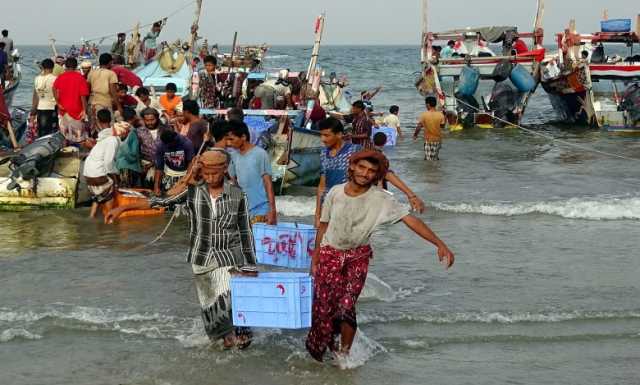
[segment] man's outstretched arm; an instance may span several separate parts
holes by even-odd
[[[446,259],[446,269],[450,268],[454,263],[455,258],[454,255],[444,242],[421,220],[411,215],[407,215],[401,219],[411,230],[424,239],[433,244],[438,248],[437,252],[440,263]]]

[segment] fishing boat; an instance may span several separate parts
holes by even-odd
[[[640,132],[640,55],[634,55],[634,48],[640,48],[640,14],[636,19],[636,31],[631,31],[631,19],[617,19],[609,20],[606,16],[601,23],[601,31],[589,34],[577,34],[575,20],[571,20],[567,29],[557,35],[558,54],[546,58],[542,65],[542,85],[561,121],[616,132]]]
[[[217,54],[218,61],[222,69],[237,69],[244,72],[247,72],[260,66],[264,59],[269,48],[269,46],[265,44],[259,45],[236,45],[235,39],[231,53],[221,53]]]
[[[456,29],[440,32],[431,32],[428,27],[428,0],[423,0],[423,26],[421,52],[422,72],[416,83],[416,87],[422,96],[435,95],[439,106],[446,114],[449,131],[453,131],[475,126],[488,128],[520,123],[528,102],[535,90],[539,81],[539,65],[544,57],[542,20],[544,8],[544,0],[538,0],[537,9],[532,32],[519,32],[516,26],[494,26],[475,28]],[[533,41],[529,45],[520,39],[529,39]],[[499,53],[494,53],[491,44]]]
[[[60,133],[55,133],[38,139],[17,152],[13,151],[0,153],[0,211],[16,211],[51,208],[66,209],[76,208],[77,202],[88,200],[88,192],[82,193],[81,185],[79,176],[82,162],[77,148],[73,147],[63,148],[64,136]]]
[[[308,118],[314,103],[312,95],[319,95],[320,102],[325,111],[345,113],[351,108],[343,89],[343,84],[322,81],[322,71],[318,64],[319,51],[325,23],[325,16],[321,15],[315,21],[315,40],[309,65],[306,72],[287,72],[287,81],[295,90],[294,94],[301,103],[298,109],[271,110],[259,109],[244,109],[245,120],[252,133],[252,142],[263,147],[270,155],[273,174],[273,182],[276,187],[275,191],[281,193],[291,186],[317,186],[320,175],[320,153],[323,147],[318,132],[311,129],[311,125]],[[246,81],[258,85],[264,82],[277,79],[281,75],[280,71],[246,73]],[[225,115],[227,111],[223,109],[215,110],[202,109],[200,113],[208,115]]]

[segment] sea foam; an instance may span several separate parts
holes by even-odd
[[[532,202],[472,202],[468,203],[458,202],[436,202],[431,205],[439,210],[457,213],[469,213],[496,216],[515,216],[533,214],[540,214],[553,215],[571,219],[600,220],[640,220],[640,197],[592,197],[590,198],[574,198],[563,200]]]

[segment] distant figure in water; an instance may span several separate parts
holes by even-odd
[[[414,136],[414,141],[417,139],[421,129],[424,128],[424,136],[425,142],[424,144],[425,160],[439,160],[439,152],[441,148],[442,136],[441,128],[444,128],[445,122],[445,117],[443,113],[439,111],[436,111],[437,101],[434,96],[427,96],[425,100],[427,111],[421,114],[418,120]]]
[[[168,207],[174,204],[185,203],[191,220],[190,245],[186,261],[191,264],[195,279],[196,292],[201,308],[201,313],[206,333],[213,342],[222,339],[226,348],[236,347],[243,349],[249,346],[252,340],[252,333],[250,328],[234,327],[232,323],[230,281],[232,274],[253,276],[257,275],[254,241],[249,220],[249,210],[246,197],[240,188],[224,180],[230,161],[229,153],[221,149],[204,152],[196,161],[192,170],[193,179],[189,181],[188,187],[176,195],[166,198],[154,198],[135,204],[118,207],[109,212],[106,218],[107,223],[111,223],[127,210],[140,209],[148,209],[152,207]]]
[[[351,156],[349,167],[349,182],[333,187],[325,198],[316,239],[316,245],[312,259],[311,273],[314,279],[314,293],[312,313],[312,325],[306,341],[306,348],[314,359],[322,362],[327,349],[334,353],[338,364],[342,367],[348,357],[357,330],[356,303],[366,280],[369,263],[373,256],[370,244],[370,236],[380,225],[396,223],[402,221],[414,232],[437,247],[438,259],[449,268],[454,264],[454,255],[447,246],[424,222],[409,214],[408,208],[397,201],[388,193],[375,185],[386,175],[389,164],[387,159],[381,152],[373,150],[364,150]],[[340,341],[335,340],[340,336]]]

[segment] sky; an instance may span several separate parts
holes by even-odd
[[[325,0],[312,2],[307,0],[238,0],[234,1],[204,0],[203,12],[200,25],[200,34],[208,38],[210,43],[230,45],[236,30],[241,44],[267,43],[271,45],[287,44],[312,45],[314,19],[319,13],[326,12],[327,18],[323,44],[364,44],[375,45],[398,44],[419,44],[421,27],[421,0]],[[185,9],[170,18],[162,37],[171,40],[187,37],[195,9],[194,5],[185,6],[192,0],[80,0],[2,0],[0,29],[9,29],[17,45],[46,44],[50,33],[62,44],[106,35],[129,29],[139,21],[144,24],[172,13],[181,8]],[[531,31],[536,8],[536,0],[429,0],[429,22],[431,31],[482,25],[517,25],[520,31]],[[563,30],[571,17],[576,19],[578,31],[586,33],[598,30],[603,9],[607,8],[610,18],[633,18],[640,13],[640,3],[636,0],[545,0],[545,14],[544,19],[545,43],[552,43],[554,34]]]

